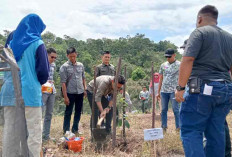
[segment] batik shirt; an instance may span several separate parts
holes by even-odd
[[[142,97],[146,99],[150,98],[149,97],[149,92],[147,91],[143,92],[145,91],[141,91],[139,95],[139,99],[143,98]]]
[[[56,92],[55,86],[54,83],[54,79],[53,79],[56,66],[55,63],[51,63],[50,66],[49,76],[48,79],[49,81],[53,81],[52,86],[53,90],[53,94],[57,93]]]
[[[175,90],[178,83],[179,70],[180,62],[176,60],[176,61],[170,64],[168,61],[162,64],[159,71],[160,74],[163,75],[163,79],[162,83],[161,92],[168,93],[173,93]]]

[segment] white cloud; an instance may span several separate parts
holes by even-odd
[[[230,33],[232,33],[232,24],[228,25],[225,25],[221,27],[223,29]]]
[[[191,0],[187,1],[181,0],[177,1],[173,0],[158,0],[154,1],[148,0],[125,0],[121,1],[111,0],[66,0],[64,1],[60,0],[52,1],[42,0],[38,1],[34,0],[29,1],[25,0],[20,0],[16,1],[12,0],[2,0],[0,11],[0,21],[5,21],[0,23],[0,30],[6,29],[13,30],[25,15],[30,12],[34,12],[41,16],[47,26],[46,31],[50,31],[59,36],[68,35],[83,40],[89,38],[100,38],[104,37],[113,38],[124,37],[129,34],[140,33],[139,30],[149,30],[158,31],[166,35],[166,37],[161,36],[159,40],[168,39],[179,46],[184,40],[183,38],[180,44],[181,38],[188,36],[195,27],[196,15],[199,9],[203,6],[209,3],[218,7],[220,15],[219,18],[230,14],[232,3],[232,1],[224,0],[219,1],[217,0]],[[228,30],[232,30],[230,26]],[[149,33],[148,36],[152,36]]]

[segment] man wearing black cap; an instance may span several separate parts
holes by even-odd
[[[185,43],[181,46],[179,47],[182,48],[184,51],[187,44],[188,40],[187,38],[184,42]]]
[[[164,56],[167,58],[167,61],[162,64],[159,71],[160,77],[160,79],[158,93],[157,97],[160,98],[161,95],[162,112],[161,110],[161,126],[166,132],[167,126],[167,114],[169,101],[171,101],[172,106],[175,117],[175,121],[176,129],[179,130],[179,105],[177,101],[175,99],[175,91],[177,84],[179,72],[179,68],[180,62],[175,59],[176,55],[174,50],[169,48],[170,49],[167,49]]]

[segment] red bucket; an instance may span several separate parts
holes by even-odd
[[[73,139],[72,139],[68,141],[66,141],[68,145],[68,149],[73,151],[74,152],[81,152],[82,148],[82,144],[84,139],[84,137],[80,137],[79,136],[80,140],[76,141]]]

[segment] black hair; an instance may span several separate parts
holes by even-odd
[[[105,51],[101,52],[102,55],[106,54],[110,54],[110,51]]]
[[[118,83],[124,85],[125,83],[125,77],[121,75],[119,75],[118,78]]]
[[[55,53],[57,53],[55,49],[53,48],[48,48],[47,51],[48,54]]]
[[[218,11],[216,7],[211,5],[207,5],[203,7],[203,9],[202,7],[198,13],[199,14],[206,14],[216,20],[217,20],[218,16]]]
[[[76,53],[76,49],[73,47],[71,47],[67,49],[67,55],[71,54],[72,53]]]

